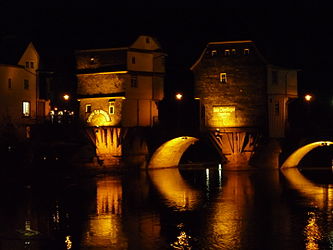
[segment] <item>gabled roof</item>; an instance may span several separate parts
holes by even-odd
[[[255,44],[252,40],[242,40],[238,41],[227,41],[213,42],[209,42],[206,46],[206,47],[203,51],[198,59],[190,68],[192,71],[198,65],[206,53],[207,49],[211,48],[209,47],[214,47],[226,45],[236,45],[240,44],[240,45],[248,43],[249,44],[255,48],[256,52],[256,53],[261,59],[261,60],[267,64],[267,63],[266,59],[265,59],[257,48]]]

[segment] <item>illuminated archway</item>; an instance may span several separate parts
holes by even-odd
[[[317,141],[319,142],[314,142],[306,145],[298,149],[290,155],[282,165],[281,168],[290,168],[297,167],[297,166],[304,156],[309,152],[315,148],[323,146],[328,146],[333,145],[333,142],[329,141]]]
[[[149,163],[148,168],[163,168],[174,167],[178,166],[181,157],[190,145],[194,144],[199,139],[192,137],[184,136],[182,137],[178,137],[168,141],[161,145],[154,153]]]

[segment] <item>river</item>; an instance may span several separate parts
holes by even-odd
[[[196,168],[178,168],[144,171],[129,171],[121,173],[101,173],[97,175],[65,174],[34,175],[16,180],[6,180],[1,184],[0,235],[0,250],[19,249],[146,249],[305,249],[333,249],[333,231],[332,214],[333,210],[332,171],[327,169],[318,171],[300,171],[296,168],[284,170],[259,169],[244,171],[225,171],[219,165]]]

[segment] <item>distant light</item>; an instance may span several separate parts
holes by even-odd
[[[304,95],[306,96],[304,97],[307,102],[310,102],[312,100],[313,96],[309,94],[306,94],[308,95]]]
[[[176,95],[176,99],[179,100],[181,100],[183,96],[181,93],[177,93]]]
[[[66,93],[63,97],[65,101],[66,99],[66,101],[70,99],[70,96],[67,94]]]

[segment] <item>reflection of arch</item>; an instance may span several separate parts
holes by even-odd
[[[163,169],[149,170],[149,176],[152,181],[156,187],[166,200],[168,206],[172,207],[180,211],[192,210],[198,205],[199,199],[199,192],[194,189],[189,185],[185,181],[179,172],[179,169],[173,168]]]
[[[160,146],[154,153],[149,163],[148,168],[163,168],[174,167],[178,166],[181,157],[190,145],[194,144],[199,139],[192,137],[185,136],[176,138],[173,139],[168,141]]]
[[[333,145],[333,142],[329,141],[320,141],[312,143],[311,143],[304,146],[298,149],[290,155],[282,165],[281,168],[288,168],[297,167],[297,166],[303,157],[309,152],[315,148],[322,146],[328,146]]]
[[[281,172],[293,187],[293,188],[297,190],[306,197],[314,201],[316,206],[322,208],[326,207],[330,212],[333,206],[333,189],[332,185],[328,185],[327,187],[320,185],[315,184],[302,175],[302,173],[296,168],[286,168],[281,170]]]

